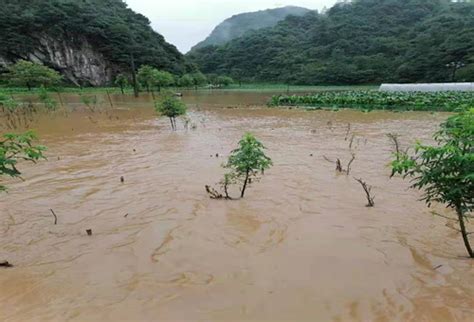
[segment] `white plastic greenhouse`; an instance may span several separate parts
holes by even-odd
[[[474,83],[421,83],[419,84],[382,84],[380,87],[380,91],[391,92],[430,92],[453,91],[474,91]]]

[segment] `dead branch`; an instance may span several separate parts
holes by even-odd
[[[323,157],[327,162],[334,163],[335,161],[328,158],[327,156],[323,155]]]
[[[349,162],[346,167],[346,169],[343,169],[341,160],[338,158],[337,157],[336,161],[332,160],[327,157],[323,155],[323,158],[328,162],[337,164],[336,165],[336,171],[340,173],[344,173],[347,175],[349,175],[351,171],[351,166],[355,159],[356,158],[354,153],[353,152],[351,160]]]
[[[336,162],[336,171],[340,172],[341,173],[343,172],[342,165],[340,159],[338,158]]]
[[[57,217],[54,211],[52,210],[54,209],[50,209],[50,210],[53,215],[55,219],[54,221],[54,225],[57,225]]]
[[[346,141],[348,140],[351,129],[351,123],[348,123],[346,132],[345,137],[345,141]]]
[[[375,203],[374,202],[375,196],[372,196],[371,194],[372,186],[368,186],[366,182],[365,182],[361,179],[354,178],[356,181],[360,183],[366,194],[366,196],[368,203],[366,206],[367,207],[374,207]]]
[[[351,166],[354,161],[356,157],[355,158],[355,154],[352,154],[352,158],[349,162],[347,166],[346,171],[345,171],[347,175],[349,175],[351,171]]]
[[[457,219],[442,215],[433,211],[430,213],[434,216],[436,216],[441,217],[445,219],[450,220],[457,222],[459,222],[459,220]]]
[[[224,197],[223,195],[213,188],[208,185],[205,186],[206,191],[209,195],[211,199],[223,199]]]
[[[355,138],[355,134],[353,134],[350,141],[349,148],[352,149],[353,143]]]
[[[385,135],[391,140],[392,144],[393,145],[395,149],[395,153],[397,154],[397,159],[401,149],[400,146],[399,139],[399,135],[395,133],[389,133]]]

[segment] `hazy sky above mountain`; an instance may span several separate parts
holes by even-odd
[[[148,17],[152,23],[153,28],[164,36],[167,41],[177,46],[180,51],[184,53],[188,51],[192,46],[205,39],[220,22],[236,14],[286,6],[291,5],[305,7],[309,9],[321,9],[325,6],[330,8],[337,0],[173,0],[125,0],[131,9]]]

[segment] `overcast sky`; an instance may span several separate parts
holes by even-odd
[[[291,5],[305,7],[311,9],[321,9],[325,6],[330,8],[337,0],[125,0],[131,9],[146,16],[151,20],[153,28],[164,36],[168,42],[174,44],[181,52],[185,53],[193,46],[200,41],[205,39],[209,35],[216,25],[235,14]]]

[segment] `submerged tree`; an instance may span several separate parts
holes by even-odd
[[[18,161],[21,160],[34,162],[44,158],[43,151],[45,151],[45,147],[38,145],[33,145],[33,141],[37,139],[33,132],[27,132],[23,134],[5,134],[0,142],[0,177],[4,176],[8,176],[16,178],[21,178],[21,173],[17,166]],[[6,187],[0,184],[0,191],[5,191]]]
[[[206,76],[200,72],[195,72],[197,73],[193,73],[191,76],[193,80],[193,84],[195,88],[195,90],[197,90],[199,86],[206,84],[207,80]]]
[[[30,90],[34,87],[41,86],[46,87],[57,84],[61,81],[61,77],[59,73],[52,69],[46,66],[23,60],[17,61],[17,63],[10,67],[9,71],[6,75],[7,80],[11,86],[26,86]]]
[[[187,108],[185,104],[178,98],[174,96],[172,92],[167,92],[162,94],[162,98],[155,103],[155,109],[161,116],[165,116],[169,117],[172,129],[174,132],[177,128],[176,123],[176,117],[186,114]]]
[[[115,79],[114,83],[121,89],[121,93],[124,94],[124,90],[129,84],[129,78],[124,74],[119,74]]]
[[[191,87],[193,84],[193,77],[189,74],[184,74],[178,81],[178,85],[181,87]]]
[[[173,85],[175,81],[174,75],[170,73],[165,71],[160,71],[158,70],[155,74],[155,82],[157,87],[160,92],[162,87],[167,87]]]
[[[139,68],[137,75],[137,78],[140,84],[147,89],[147,92],[151,92],[151,91],[156,84],[156,76],[157,70],[151,66],[147,65],[144,65]]]
[[[269,169],[273,164],[271,159],[264,154],[264,150],[265,148],[262,143],[255,138],[251,133],[246,133],[239,143],[239,147],[232,151],[227,163],[224,167],[232,170],[231,173],[225,180],[228,184],[230,180],[238,181],[242,182],[241,194],[241,198],[244,197],[247,187],[254,181],[258,180],[265,170]]]
[[[39,100],[44,106],[47,110],[52,111],[56,109],[57,107],[57,101],[53,99],[47,90],[43,87],[41,87],[38,97]]]
[[[406,177],[411,177],[413,182],[412,188],[424,190],[423,200],[430,206],[433,201],[445,204],[456,212],[457,217],[455,220],[459,225],[464,244],[470,257],[474,259],[474,253],[470,243],[466,223],[470,219],[474,218],[471,213],[474,208],[474,109],[451,117],[441,125],[441,129],[433,136],[438,146],[429,146],[418,143],[415,148],[415,155],[410,157],[406,151],[398,154],[392,164],[394,174],[402,174]]]

